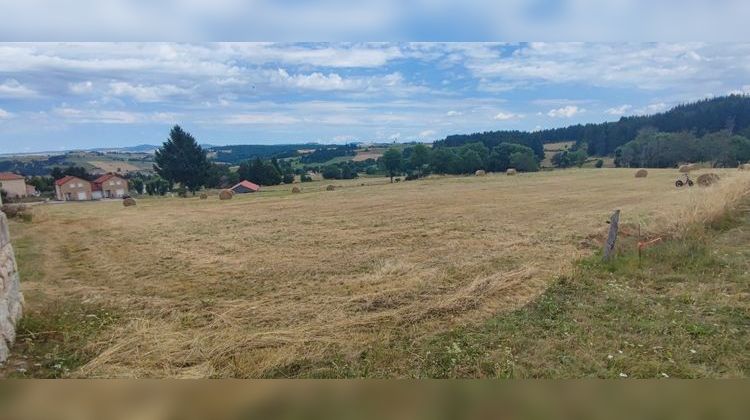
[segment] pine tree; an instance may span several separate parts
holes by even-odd
[[[204,186],[207,179],[210,166],[206,153],[203,149],[190,134],[181,129],[180,125],[175,125],[172,129],[168,140],[155,153],[155,162],[154,169],[161,177],[172,183],[179,183],[194,194],[200,187]]]

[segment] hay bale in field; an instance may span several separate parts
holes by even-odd
[[[647,177],[648,173],[649,172],[645,169],[640,169],[635,173],[635,177],[638,178],[643,178]]]
[[[486,175],[486,171],[482,170],[478,170],[475,172],[475,176],[484,176]]]
[[[738,166],[738,170],[743,171],[750,171],[750,163],[745,163],[747,164],[741,164]]]
[[[123,203],[124,207],[127,207],[136,206],[136,200],[130,197],[123,199]]]
[[[295,186],[291,190],[292,193],[300,193],[301,191],[301,189],[300,188]]]
[[[517,174],[517,170],[513,168],[508,168],[505,175],[512,176]]]
[[[204,192],[203,191],[200,195],[200,199],[203,200],[207,199],[208,198],[208,194]]]
[[[219,196],[220,200],[228,200],[232,199],[234,194],[231,190],[227,189],[224,189],[220,191]]]
[[[705,187],[707,187],[719,181],[721,179],[720,178],[717,174],[713,173],[705,173],[707,174],[702,174],[698,176],[697,181],[698,185]]]
[[[333,191],[335,190],[335,186],[333,185],[329,185],[326,187],[326,191]]]
[[[685,165],[681,165],[679,168],[679,172],[682,173],[686,173],[699,169],[698,165],[696,164],[687,164]]]

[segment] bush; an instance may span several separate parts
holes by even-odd
[[[602,159],[598,159],[595,164],[595,167],[598,168],[602,168],[604,163]]]
[[[533,172],[538,171],[539,167],[538,162],[534,154],[529,152],[520,151],[512,153],[509,160],[510,167],[512,167],[519,171],[524,172]]]
[[[332,166],[328,166],[324,167],[321,173],[324,179],[341,179],[342,173],[341,175],[341,171],[338,167],[330,165]]]
[[[300,181],[303,182],[312,182],[312,178],[307,174],[303,174],[301,175],[300,176]]]
[[[294,174],[292,173],[286,173],[288,174],[284,174],[282,178],[282,182],[285,184],[290,184],[294,182]]]
[[[31,222],[33,217],[28,207],[23,205],[3,205],[1,209],[3,213],[5,213],[8,218],[13,219],[17,219],[26,222]]]

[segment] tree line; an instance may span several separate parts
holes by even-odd
[[[192,135],[177,125],[171,129],[169,137],[155,153],[154,160],[154,170],[158,176],[145,182],[146,191],[150,194],[162,195],[173,188],[175,184],[179,184],[178,192],[181,196],[189,192],[193,194],[203,188],[216,188],[225,187],[236,184],[241,180],[247,180],[260,185],[276,185],[282,183],[293,183],[295,173],[290,162],[273,158],[265,160],[259,157],[241,162],[237,171],[232,171],[228,165],[212,162],[208,157],[207,151],[201,147]]]
[[[465,144],[480,141],[489,149],[502,142],[523,144],[533,149],[539,158],[543,158],[543,144],[564,141],[574,141],[581,146],[585,146],[588,155],[599,156],[608,156],[614,154],[619,147],[635,139],[641,130],[650,127],[658,131],[669,133],[690,132],[701,138],[706,134],[724,130],[750,138],[750,95],[731,95],[702,100],[677,106],[665,112],[647,115],[623,117],[614,122],[579,124],[558,128],[541,130],[533,132],[515,131],[493,131],[463,135],[452,135],[435,143],[435,147],[456,147]]]
[[[737,167],[740,163],[750,162],[750,139],[744,136],[734,134],[728,129],[704,134],[700,136],[693,132],[679,132],[675,133],[661,132],[651,128],[647,128],[640,131],[636,138],[620,147],[615,152],[615,165],[623,167],[651,167],[660,168],[675,167],[683,163],[698,162],[709,162],[715,167]]]
[[[459,147],[449,147],[445,146],[430,148],[423,144],[407,147],[402,150],[394,147],[389,148],[378,161],[384,171],[392,180],[396,176],[406,174],[408,179],[418,178],[431,173],[442,174],[471,174],[479,170],[503,172],[510,168],[525,172],[539,171],[539,158],[531,147],[515,143],[500,143],[490,149],[483,142],[475,142],[465,144]]]

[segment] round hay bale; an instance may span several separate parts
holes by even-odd
[[[335,190],[335,186],[333,185],[329,185],[326,187],[326,191],[333,191]]]
[[[200,195],[200,199],[203,200],[207,199],[208,198],[208,194],[204,192],[203,191]]]
[[[475,176],[484,176],[486,175],[486,171],[482,170],[478,170],[475,172]]]
[[[300,193],[301,191],[301,189],[300,188],[295,186],[291,190],[292,193]]]
[[[136,200],[130,197],[123,199],[123,203],[124,207],[127,207],[136,206]]]
[[[688,164],[684,165],[681,165],[679,168],[679,172],[682,173],[687,173],[695,170],[698,169],[697,165],[695,164]]]
[[[640,169],[635,173],[635,177],[638,178],[643,178],[647,177],[648,173],[649,172],[645,169]]]
[[[517,174],[517,170],[513,168],[508,168],[505,175],[512,176]]]
[[[720,178],[717,174],[713,173],[705,173],[707,174],[702,174],[698,176],[697,181],[698,185],[705,187],[712,185],[720,180]]]
[[[220,191],[219,196],[220,200],[228,200],[232,199],[234,194],[232,190],[226,189],[224,189]]]

